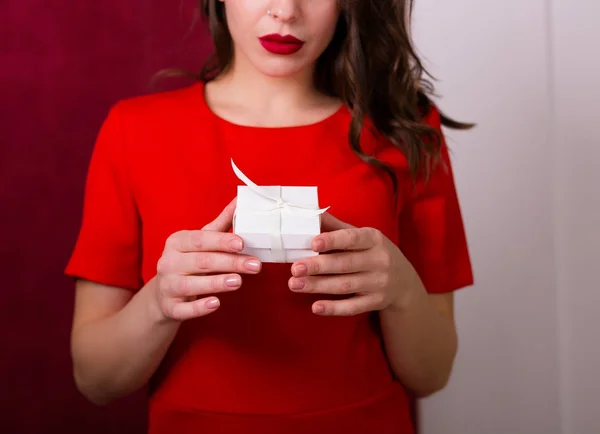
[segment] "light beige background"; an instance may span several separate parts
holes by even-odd
[[[461,339],[459,355],[452,381],[446,390],[420,404],[423,434],[600,434],[599,408],[600,374],[600,127],[600,0],[416,0],[415,38],[433,73],[441,78],[438,88],[443,97],[441,108],[455,117],[480,124],[475,131],[467,133],[448,131],[476,274],[477,285],[457,295],[457,315]]]

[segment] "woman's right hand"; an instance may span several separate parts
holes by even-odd
[[[228,232],[232,224],[236,203],[235,198],[215,220],[200,230],[184,231],[176,232],[167,239],[163,253],[157,264],[157,301],[165,320],[182,321],[207,315],[219,308],[220,300],[212,294],[234,291],[240,288],[242,283],[241,274],[258,274],[262,265],[258,258],[240,254],[243,248],[243,240],[238,236]]]

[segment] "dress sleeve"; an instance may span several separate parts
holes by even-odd
[[[89,165],[85,189],[82,221],[77,240],[65,271],[66,275],[107,285],[136,290],[141,287],[141,225],[128,176],[129,171],[125,161],[124,135],[119,110],[119,103],[111,109],[98,134]]]
[[[418,273],[429,293],[447,293],[473,284],[473,275],[465,230],[446,141],[442,138],[442,164],[437,164],[432,172],[428,181],[419,180],[407,195],[400,213],[399,230],[399,247]],[[440,112],[432,105],[425,119],[428,124],[441,131]]]

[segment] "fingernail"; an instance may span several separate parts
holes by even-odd
[[[232,288],[236,288],[240,286],[241,284],[241,278],[238,276],[232,276],[228,278],[227,278],[225,282],[227,287]]]
[[[219,307],[220,306],[220,302],[219,299],[215,298],[211,298],[206,301],[206,307],[209,309],[215,309]]]
[[[325,312],[325,308],[324,306],[320,304],[317,304],[313,306],[313,313],[318,314],[322,314]]]
[[[259,261],[255,260],[250,260],[245,263],[245,266],[247,270],[255,272],[260,271],[261,267],[261,263]]]
[[[321,239],[317,239],[313,241],[314,251],[318,252],[322,251],[325,247],[325,242]]]
[[[305,285],[305,283],[303,280],[297,279],[291,279],[290,284],[290,289],[295,290],[300,290],[304,289]]]
[[[235,239],[231,241],[230,244],[231,249],[235,251],[239,251],[243,250],[243,245],[242,241],[238,239]]]
[[[294,267],[292,271],[295,277],[301,277],[307,274],[308,270],[307,266],[303,264],[299,264],[295,266]]]

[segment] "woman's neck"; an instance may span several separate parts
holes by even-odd
[[[338,101],[319,93],[314,87],[313,70],[305,70],[293,76],[283,77],[273,77],[265,75],[246,62],[234,62],[230,68],[207,86],[206,95],[209,104],[217,114],[233,122],[248,125],[277,126],[286,126],[296,124],[310,124],[328,116],[339,107]]]
[[[255,105],[255,109],[268,112],[307,106],[320,96],[313,86],[313,70],[303,71],[293,76],[283,77],[270,77],[257,70],[253,66],[241,64],[241,61],[233,64],[231,68],[217,80],[226,85],[232,97],[234,96],[245,105]]]

